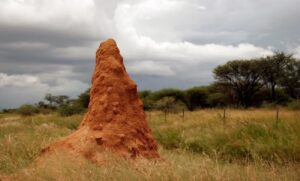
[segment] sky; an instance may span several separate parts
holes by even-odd
[[[213,70],[216,66],[235,59],[247,59],[270,55],[277,50],[289,52],[300,58],[300,22],[299,0],[187,0],[36,0],[0,0],[0,108],[12,108],[24,104],[35,103],[43,99],[46,93],[75,97],[87,89],[90,85],[91,76],[95,62],[95,52],[101,41],[111,38],[115,39],[123,56],[127,71],[137,83],[140,90],[150,89],[155,90],[162,88],[187,88],[202,85],[208,85],[214,81]]]

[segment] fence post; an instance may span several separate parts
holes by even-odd
[[[185,113],[185,110],[183,108],[182,111],[182,116],[184,122]]]
[[[167,110],[165,108],[164,112],[164,116],[166,122],[167,120]]]
[[[279,108],[280,107],[276,106],[276,128],[278,128],[279,120]]]
[[[226,108],[224,106],[223,113],[223,124],[225,127],[226,123]]]

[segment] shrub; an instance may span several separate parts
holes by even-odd
[[[87,90],[83,93],[79,95],[77,100],[78,104],[82,106],[84,108],[88,108],[89,103],[90,99],[90,89]]]
[[[278,103],[276,104],[285,105],[291,100],[288,94],[286,94],[283,90],[279,89],[276,89],[276,100],[274,100]]]
[[[210,149],[209,151],[209,145],[206,144],[201,141],[197,140],[193,141],[191,141],[186,143],[185,148],[190,151],[196,153],[209,153]]]
[[[185,104],[180,101],[176,101],[175,98],[171,97],[163,97],[163,98],[155,102],[155,108],[159,110],[170,112],[177,112],[183,110],[181,109],[186,109],[186,108]]]
[[[272,109],[276,108],[278,105],[275,103],[271,103],[273,102],[269,103],[271,102],[263,102],[261,106],[261,108]]]
[[[160,144],[166,149],[175,149],[183,147],[184,141],[184,140],[182,136],[179,131],[169,129],[162,132],[154,132],[154,135],[159,144]]]
[[[210,106],[212,107],[223,106],[227,103],[225,99],[226,99],[226,96],[222,93],[212,93],[210,94],[209,95],[207,101]]]
[[[152,100],[150,99],[145,98],[147,99],[142,99],[144,110],[152,110],[154,108],[154,104]]]
[[[3,108],[2,113],[16,113],[17,111],[17,109],[4,109]]]
[[[288,108],[294,110],[300,110],[300,100],[295,100],[293,101],[288,104]]]
[[[186,100],[189,110],[193,110],[198,107],[207,107],[207,99],[208,95],[207,88],[205,87],[196,87],[189,89],[185,91]]]
[[[85,110],[86,109],[81,106],[77,104],[72,104],[70,105],[66,104],[68,105],[64,105],[58,108],[60,109],[56,110],[58,111],[59,115],[64,116],[71,116],[77,114],[83,113]]]
[[[152,98],[151,100],[151,96],[152,92],[148,90],[143,90],[145,91],[140,91],[139,93],[139,97],[142,101],[143,102],[144,110],[150,110],[154,108],[154,104]]]
[[[151,94],[151,99],[155,101],[157,101],[165,97],[173,97],[176,101],[180,101],[184,103],[186,102],[185,97],[185,95],[183,91],[178,89],[162,89],[160,90],[155,92]]]
[[[46,108],[38,108],[38,112],[41,114],[46,114],[44,115],[52,113],[54,111],[52,109]]]
[[[30,116],[36,113],[38,113],[38,110],[35,106],[27,104],[25,105],[23,105],[18,108],[17,112],[23,116]]]

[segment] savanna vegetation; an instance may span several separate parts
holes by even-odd
[[[37,166],[34,161],[43,146],[73,132],[78,126],[89,103],[89,90],[79,95],[75,100],[63,95],[55,95],[47,94],[43,100],[33,105],[23,105],[15,109],[4,109],[0,115],[0,181],[3,175],[9,175],[12,180],[298,180],[300,176],[300,103],[298,99],[300,95],[300,61],[296,59],[292,55],[281,52],[277,52],[271,56],[245,60],[233,60],[219,66],[214,69],[215,82],[210,85],[190,88],[185,90],[177,89],[164,89],[155,91],[145,90],[139,92],[139,96],[143,100],[149,124],[156,139],[159,144],[160,153],[165,161],[153,162],[147,162],[143,161],[135,162],[116,157],[107,152],[108,165],[96,165],[80,158],[71,158],[63,153],[54,156],[60,159],[50,158],[45,164]]]
[[[299,109],[300,105],[299,99],[300,95],[300,61],[294,58],[292,54],[287,54],[283,52],[275,52],[274,55],[260,58],[245,60],[232,60],[223,65],[218,66],[213,70],[215,81],[211,85],[194,87],[185,90],[169,88],[155,91],[145,90],[139,92],[140,98],[144,101],[144,110],[158,110],[168,112],[176,112],[184,110],[192,111],[197,109],[206,108],[212,108],[229,107],[233,108],[266,107],[286,106],[292,109]],[[17,109],[4,109],[3,112],[17,112],[25,116],[37,113],[45,113],[57,112],[62,116],[69,116],[85,112],[89,102],[89,89],[81,94],[75,99],[71,99],[65,95],[55,95],[47,94],[43,100],[33,105],[23,105]]]
[[[169,113],[166,120],[162,111],[147,112],[147,118],[153,133],[159,145],[160,154],[164,160],[156,162],[147,162],[143,161],[133,162],[119,158],[107,152],[108,165],[96,165],[86,160],[79,158],[70,158],[67,154],[61,153],[50,158],[42,166],[34,162],[43,146],[55,140],[68,135],[76,129],[82,118],[82,114],[75,115],[68,117],[63,117],[53,113],[45,115],[39,114],[24,117],[17,114],[0,114],[0,175],[9,175],[14,180],[297,180],[300,176],[300,112],[281,108],[279,112],[278,121],[276,117],[276,109],[250,109],[246,110],[228,109],[224,120],[224,109],[205,109],[191,112],[187,111],[183,117],[182,113]]]

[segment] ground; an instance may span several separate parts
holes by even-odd
[[[147,112],[147,119],[154,135],[159,145],[159,151],[164,161],[151,161],[141,160],[137,161],[125,160],[107,152],[107,163],[99,165],[90,162],[82,158],[72,158],[66,153],[58,153],[52,156],[42,164],[38,164],[36,159],[43,146],[69,134],[75,130],[82,119],[83,115],[77,115],[69,117],[61,117],[55,114],[22,117],[14,114],[0,114],[0,179],[23,180],[299,180],[300,176],[300,112],[282,109],[279,112],[279,117],[277,121],[276,110],[268,109],[256,109],[242,110],[228,109],[224,120],[224,110],[218,109],[208,109],[191,112],[185,112],[184,118],[182,112],[167,114],[166,119],[163,112]]]

